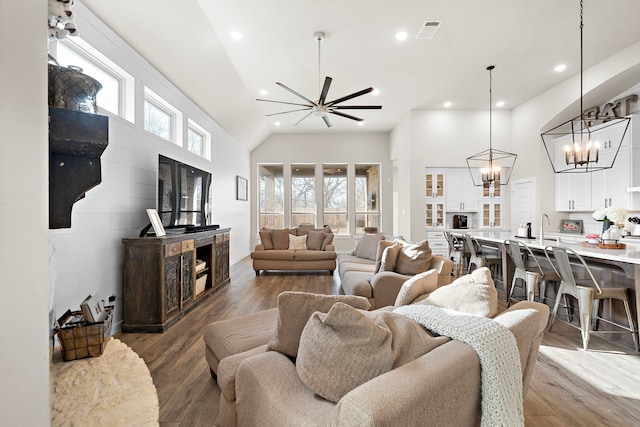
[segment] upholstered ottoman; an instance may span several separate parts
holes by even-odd
[[[267,344],[273,336],[277,325],[278,309],[274,308],[236,318],[214,322],[206,325],[203,331],[203,336],[206,346],[205,357],[210,367],[212,376],[216,378],[219,362],[226,357],[247,351]]]

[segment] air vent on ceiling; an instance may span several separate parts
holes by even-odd
[[[432,39],[443,21],[438,21],[426,20],[416,35],[416,39]]]

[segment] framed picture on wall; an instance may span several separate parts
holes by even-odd
[[[240,176],[236,176],[237,193],[236,198],[237,200],[246,201],[248,200],[248,180]]]
[[[158,213],[156,209],[146,209],[147,214],[156,235],[156,236],[161,237],[166,235],[166,232],[163,226],[160,218]]]

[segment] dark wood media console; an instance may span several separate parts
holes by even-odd
[[[123,311],[124,320],[122,327],[122,332],[163,332],[181,318],[205,298],[229,282],[229,242],[230,228],[181,234],[169,234],[164,237],[123,238],[124,252]]]

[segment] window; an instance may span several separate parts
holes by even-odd
[[[291,226],[295,227],[304,224],[310,224],[316,226],[317,205],[316,204],[315,177],[315,165],[291,165]]]
[[[379,229],[380,221],[379,192],[380,194],[379,165],[375,164],[359,164],[355,166],[355,208],[356,212],[355,219],[356,223],[355,228],[356,234],[365,234],[365,228],[374,228]]]
[[[182,146],[182,131],[181,133],[182,114],[168,103],[148,88],[145,87],[144,112],[144,129],[149,132],[166,140]]]
[[[347,165],[323,165],[323,198],[324,218],[323,225],[328,225],[335,234],[349,234],[347,190],[348,190],[347,179]]]
[[[259,214],[258,225],[259,229],[266,228],[272,228],[279,229],[284,228],[284,192],[283,169],[283,165],[258,165],[259,183]]]
[[[80,67],[83,73],[92,77],[100,82],[102,88],[97,95],[97,101],[98,107],[134,123],[134,78],[90,45],[78,37],[74,37],[57,42],[54,49],[57,62],[61,66],[66,67],[73,65]]]
[[[210,160],[210,154],[211,138],[210,133],[205,130],[190,119],[188,120],[187,141],[187,147],[188,151]]]

